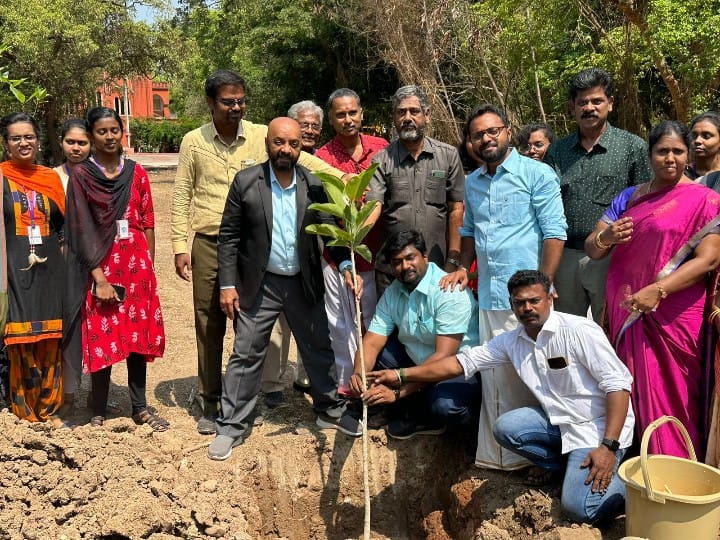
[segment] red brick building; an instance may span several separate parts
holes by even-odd
[[[169,87],[168,83],[154,81],[149,78],[132,78],[105,84],[98,89],[96,99],[98,105],[109,107],[117,111],[125,121],[125,135],[123,139],[123,146],[128,149],[127,132],[127,121],[134,118],[153,118],[160,119],[165,118],[169,119],[176,117],[171,112],[169,106]],[[125,97],[127,94],[127,111]]]

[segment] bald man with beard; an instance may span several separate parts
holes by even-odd
[[[332,217],[309,209],[309,204],[329,202],[320,180],[297,163],[302,146],[301,130],[297,122],[289,118],[276,118],[269,124],[266,141],[268,161],[237,173],[230,188],[219,231],[218,254],[221,309],[234,324],[235,336],[233,350],[224,376],[220,416],[216,422],[217,434],[208,451],[208,456],[215,460],[227,459],[235,446],[241,444],[249,434],[252,426],[252,416],[260,386],[263,363],[273,325],[281,312],[285,314],[303,360],[311,386],[310,392],[319,428],[338,430],[350,436],[360,436],[360,422],[347,413],[345,403],[337,395],[337,379],[324,304],[324,289],[320,250],[316,237],[305,232],[306,226],[316,223],[335,223]],[[350,256],[345,248],[331,248],[330,254],[337,264]],[[352,289],[352,281],[349,273],[346,282]]]

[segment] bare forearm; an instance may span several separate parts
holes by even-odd
[[[148,244],[148,248],[150,253],[151,261],[154,262],[155,256],[155,238],[154,229],[145,229],[144,233]]]
[[[461,247],[461,237],[459,231],[463,224],[463,204],[459,202],[451,203],[448,219],[447,252],[447,257],[456,258],[460,255]]]
[[[562,255],[564,244],[564,240],[550,238],[543,241],[542,256],[540,270],[544,273],[553,281],[557,271]]]
[[[460,261],[462,266],[469,269],[476,257],[475,248],[475,243],[473,237],[461,237]]]
[[[463,369],[455,355],[446,357],[418,366],[404,369],[404,379],[408,382],[436,382],[453,378],[463,374]]]
[[[609,392],[606,397],[606,426],[604,436],[606,438],[617,440],[619,439],[626,419],[629,407],[630,393],[624,390],[619,391]]]

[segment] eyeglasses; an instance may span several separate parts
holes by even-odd
[[[37,140],[37,136],[28,134],[29,135],[19,136],[10,136],[7,138],[8,142],[15,144],[17,144],[24,140],[26,142],[31,143],[36,141]]]
[[[299,125],[302,131],[303,130],[310,129],[314,131],[321,131],[322,126],[320,125],[322,124],[314,123],[303,122],[299,123]]]
[[[242,98],[235,99],[225,98],[216,99],[225,106],[231,108],[236,105],[241,107],[247,103],[247,96]]]
[[[546,145],[543,141],[539,141],[538,142],[528,143],[522,146],[520,149],[523,152],[527,152],[532,148],[539,150],[543,149]]]
[[[485,130],[474,133],[471,137],[471,142],[481,142],[486,134],[490,139],[495,139],[499,136],[503,129],[506,129],[506,126],[501,126],[497,127],[492,127]]]

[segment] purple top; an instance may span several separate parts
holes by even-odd
[[[610,205],[602,216],[601,221],[610,224],[619,219],[626,210],[629,202],[638,186],[632,186],[623,190],[615,197]]]

